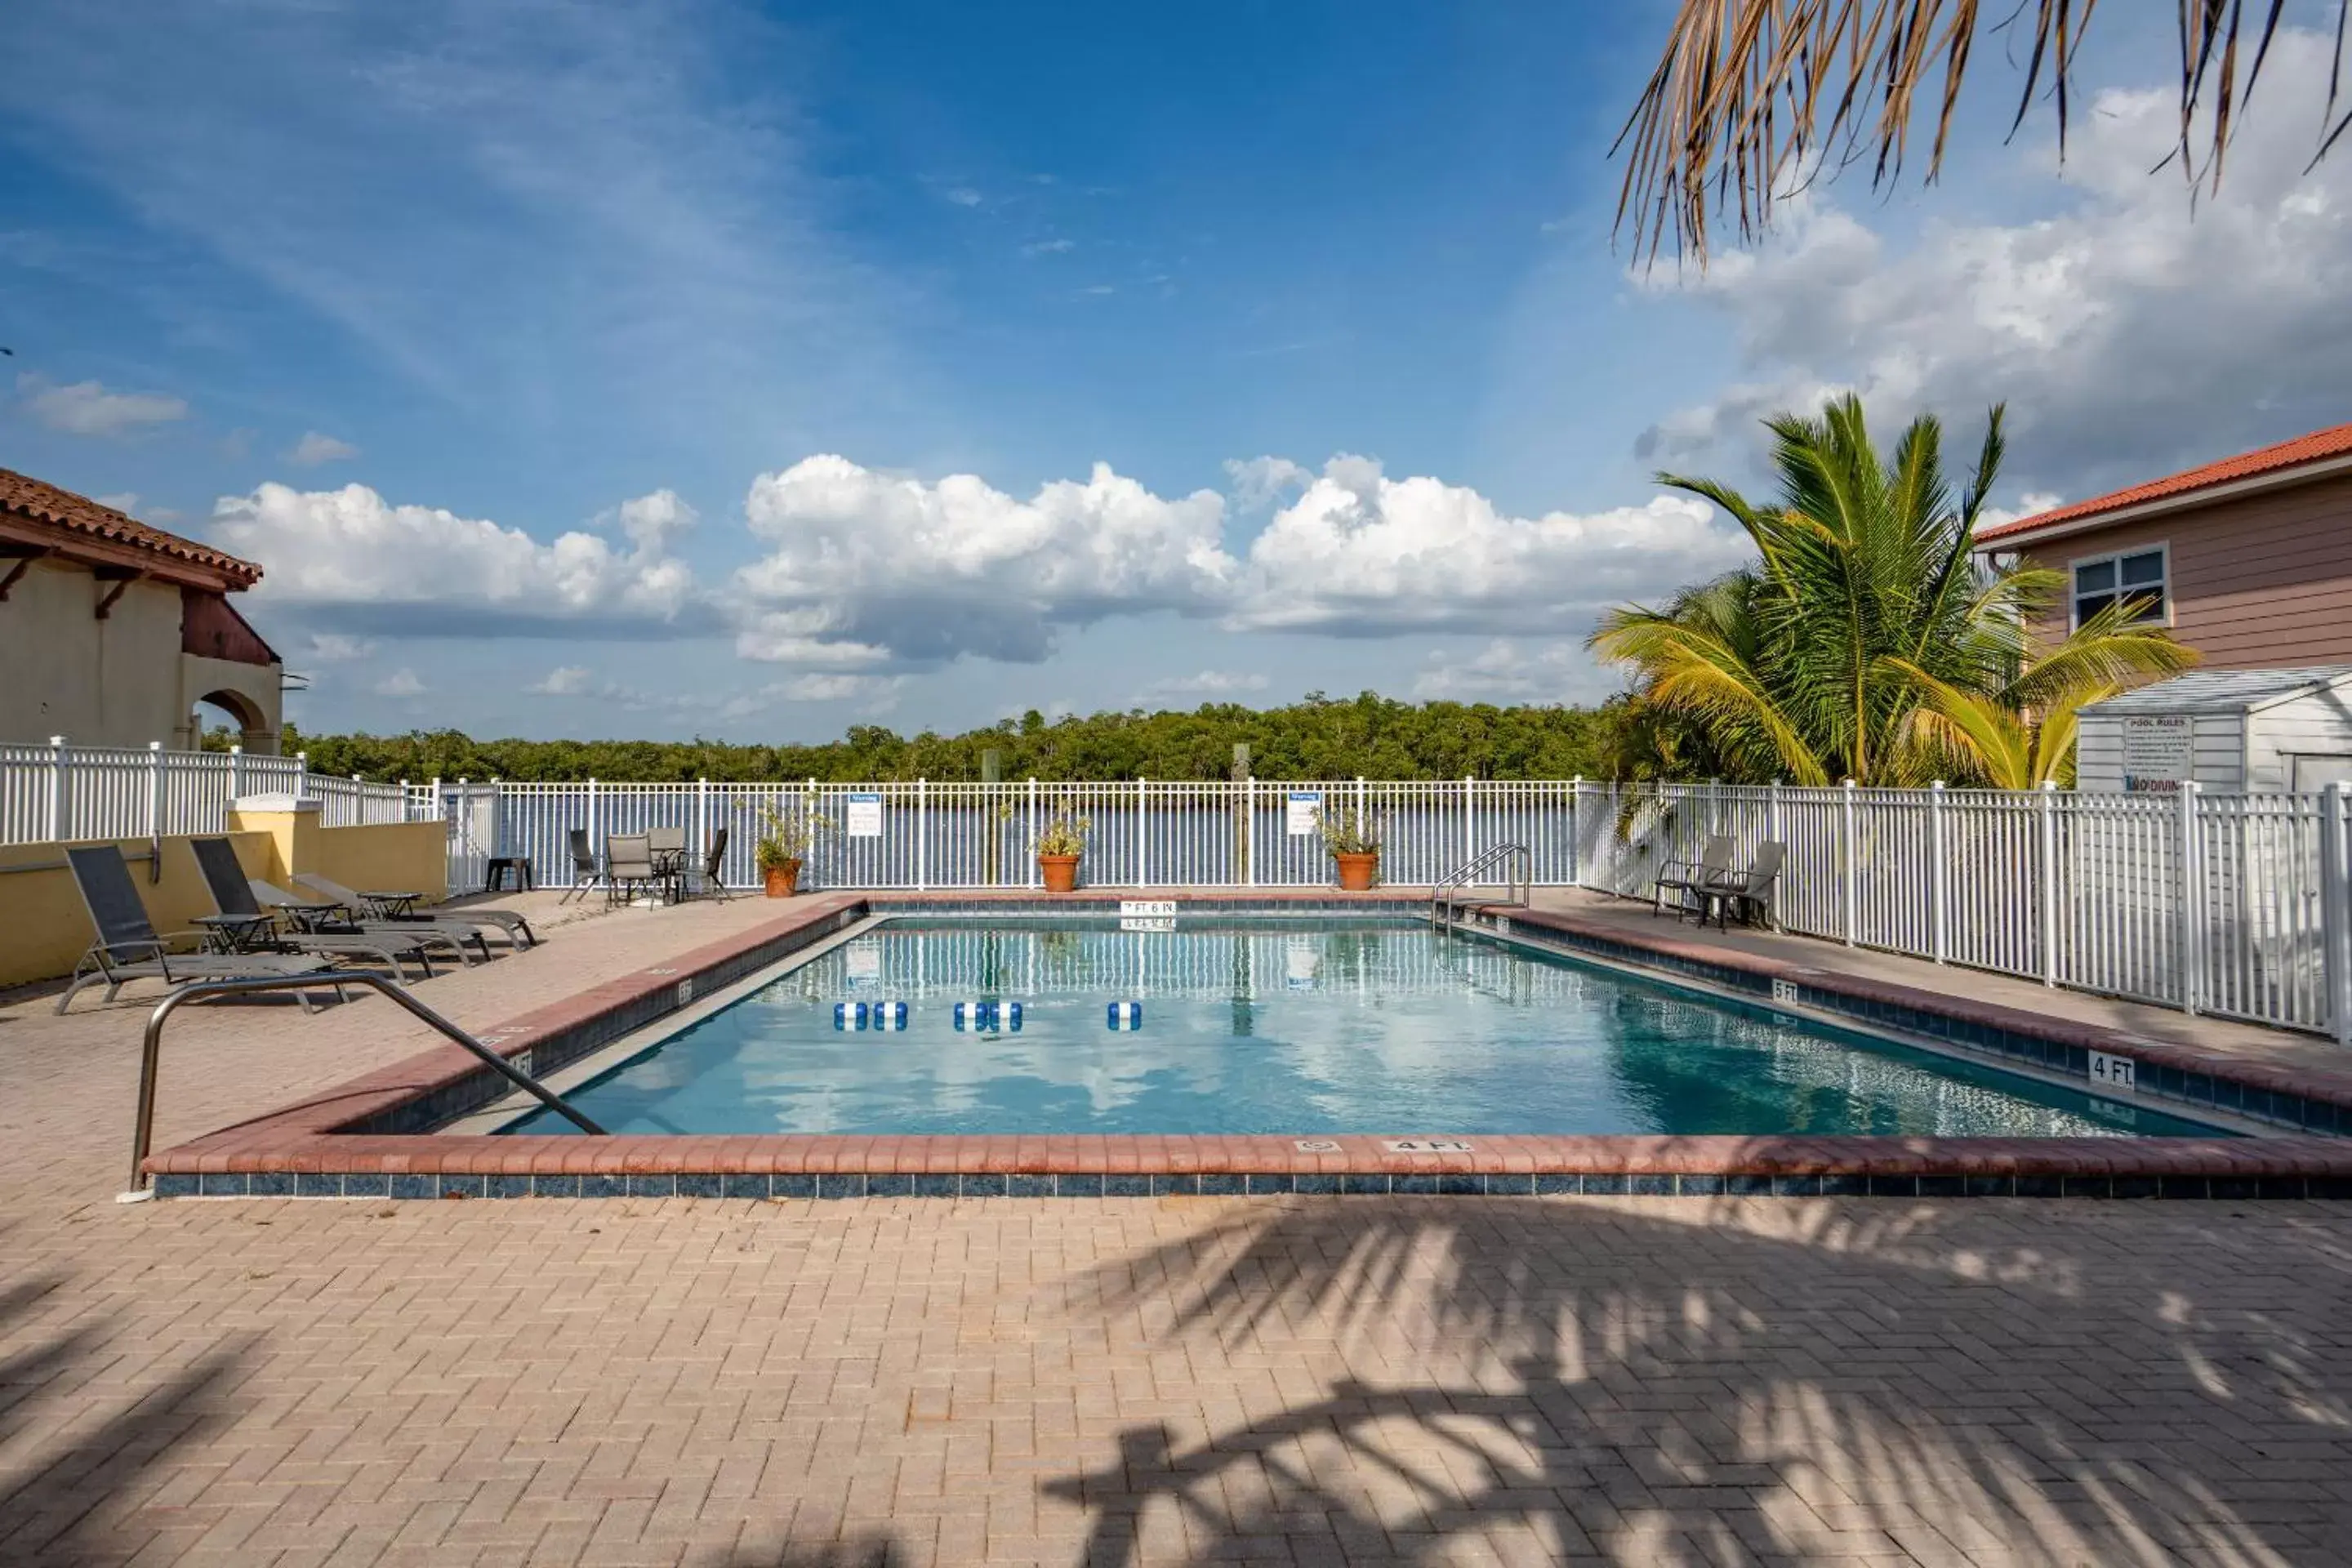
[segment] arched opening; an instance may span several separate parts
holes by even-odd
[[[190,718],[191,743],[194,749],[225,751],[232,745],[241,746],[249,754],[275,754],[278,749],[278,732],[270,727],[268,716],[253,699],[239,691],[224,689],[209,692],[197,699]]]

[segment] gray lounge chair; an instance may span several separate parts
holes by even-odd
[[[573,828],[567,831],[567,847],[572,868],[572,886],[558,902],[567,902],[591,889],[602,879],[603,872],[586,829]]]
[[[457,906],[427,906],[425,912],[412,914],[395,912],[383,896],[356,891],[317,873],[298,873],[294,880],[301,887],[343,908],[355,919],[392,925],[417,924],[428,927],[486,929],[501,932],[513,947],[535,946],[538,941],[526,918],[517,911],[499,909]]]
[[[75,995],[91,984],[106,984],[105,1000],[111,1002],[122,985],[133,979],[155,978],[171,986],[199,980],[268,978],[319,973],[323,990],[337,990],[326,960],[315,955],[268,952],[170,952],[173,940],[202,939],[206,933],[194,931],[160,935],[154,930],[119,848],[111,844],[68,847],[65,854],[98,938],[80,960],[55,1011],[64,1015]],[[296,994],[306,1013],[313,1006],[308,993]]]
[[[1711,836],[1705,840],[1697,861],[1675,860],[1663,863],[1654,882],[1654,917],[1667,911],[1669,893],[1674,894],[1676,915],[1696,911],[1703,921],[1708,907],[1706,896],[1730,876],[1735,850],[1734,841],[1729,837]]]
[[[1706,893],[1700,923],[1705,924],[1705,907],[1712,906],[1717,912],[1718,925],[1727,929],[1727,919],[1736,911],[1745,925],[1760,921],[1769,927],[1773,924],[1773,906],[1778,879],[1785,864],[1786,845],[1770,840],[1760,845],[1748,868],[1734,872]]]
[[[720,901],[726,901],[731,897],[723,880],[723,865],[730,830],[724,825],[715,829],[698,869],[703,891]]]
[[[371,958],[383,963],[398,978],[403,956],[415,961],[426,979],[433,973],[424,940],[413,936],[375,933],[310,933],[278,929],[272,912],[263,910],[227,838],[191,838],[190,845],[220,915],[258,934],[245,936],[237,945],[310,953],[343,959]]]
[[[397,942],[410,940],[456,953],[463,964],[470,967],[475,961],[468,943],[487,961],[490,955],[479,928],[467,925],[446,926],[437,921],[383,922],[358,917],[341,904],[316,893],[304,898],[260,879],[247,878],[247,887],[257,905],[287,920],[291,929],[286,934],[295,942],[316,937],[363,936]]]
[[[653,864],[656,881],[670,890],[667,895],[674,901],[683,895],[687,867],[686,831],[681,827],[657,827],[647,830],[646,840],[648,856]]]

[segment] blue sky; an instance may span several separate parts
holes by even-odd
[[[2010,83],[1996,63],[1946,180],[1885,198],[1843,181],[1792,205],[1775,240],[1692,277],[1633,272],[1609,236],[1617,171],[1606,146],[1659,42],[1666,5],[1265,4],[1177,7],[277,3],[27,3],[15,12],[19,78],[46,84],[0,110],[0,460],[253,555],[269,570],[247,613],[315,684],[289,710],[312,729],[457,724],[480,733],[817,738],[860,721],[957,729],[1020,710],[1283,700],[1312,689],[1517,700],[1588,700],[1611,688],[1579,646],[1599,608],[1727,566],[1738,552],[1721,521],[1649,481],[1657,465],[1750,478],[1757,416],[1855,385],[1890,424],[1924,406],[1972,431],[1986,403],[2009,398],[2019,435],[2003,506],[2095,489],[2347,417],[2347,162],[2301,177],[2326,58],[2317,36],[2290,37],[2221,197],[2192,211],[2176,179],[2147,174],[2164,140],[2164,37],[2107,16],[2084,83],[2098,99],[2059,178],[2043,134],[2001,143]]]

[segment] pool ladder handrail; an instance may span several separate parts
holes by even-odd
[[[1433,889],[1431,918],[1434,928],[1446,931],[1459,922],[1458,910],[1465,900],[1457,896],[1476,885],[1475,878],[1497,864],[1507,861],[1516,877],[1507,872],[1504,885],[1511,907],[1525,907],[1530,900],[1532,886],[1532,855],[1527,845],[1514,842],[1490,846],[1440,880]]]
[[[226,996],[292,990],[336,989],[355,984],[373,989],[478,1058],[499,1074],[591,1135],[606,1135],[605,1130],[528,1073],[453,1022],[416,999],[404,984],[367,971],[345,970],[274,976],[190,982],[174,989],[154,1008],[145,1027],[130,1186],[125,1200],[146,1193],[143,1163],[150,1151],[163,1026],[183,1004]]]

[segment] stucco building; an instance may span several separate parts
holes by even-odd
[[[0,468],[0,742],[39,743],[57,734],[82,746],[193,748],[202,737],[198,704],[218,708],[238,727],[248,752],[275,753],[281,727],[281,661],[229,600],[261,577],[260,566],[146,524],[93,500],[9,469]]]

